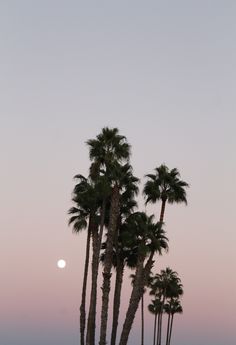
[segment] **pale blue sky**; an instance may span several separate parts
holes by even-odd
[[[14,1],[9,0],[0,2],[0,93],[1,197],[0,240],[4,247],[0,254],[7,266],[1,267],[3,308],[5,312],[0,317],[0,343],[6,345],[77,345],[77,305],[79,300],[81,265],[82,240],[73,236],[66,226],[66,212],[70,205],[70,194],[73,187],[72,177],[77,173],[87,174],[89,163],[85,141],[95,136],[103,126],[116,126],[127,137],[133,148],[132,162],[136,173],[140,178],[162,163],[179,168],[183,178],[190,183],[189,206],[170,207],[167,211],[166,228],[170,239],[171,253],[161,258],[157,270],[169,265],[180,273],[185,287],[184,315],[176,321],[175,345],[235,345],[235,338],[233,320],[236,302],[232,292],[236,289],[235,270],[235,210],[236,197],[235,178],[236,168],[235,157],[236,103],[235,99],[236,79],[236,23],[236,1],[183,0],[175,1],[72,1],[68,0]],[[64,279],[54,268],[57,257],[65,256],[69,263]],[[42,290],[40,309],[35,301]],[[139,333],[129,342],[136,345]],[[139,331],[138,320],[134,326],[134,333]],[[148,208],[150,212],[158,210],[158,206]],[[149,325],[153,321],[148,314]],[[42,317],[48,315],[47,323]]]

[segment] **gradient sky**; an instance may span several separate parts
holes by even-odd
[[[178,272],[184,285],[185,294],[183,300],[184,314],[175,319],[173,345],[232,345],[236,344],[235,325],[236,298],[235,208],[236,200],[235,176],[236,84],[236,4],[234,0],[121,1],[2,0],[0,4],[0,92],[1,96],[0,109],[1,184],[0,203],[0,258],[0,345],[79,345],[78,317],[83,267],[84,234],[75,237],[67,226],[67,216],[73,184],[72,177],[77,173],[87,174],[89,165],[87,148],[83,142],[97,135],[103,126],[117,126],[132,144],[132,162],[135,174],[141,178],[163,162],[171,168],[178,167],[183,179],[189,182],[188,206],[168,206],[166,212],[166,229],[170,242],[170,253],[157,260],[156,271],[169,266]],[[137,314],[129,345],[139,344],[140,318]],[[146,313],[146,345],[152,340],[152,316]],[[130,283],[126,281],[121,311],[124,317],[130,291]],[[67,260],[66,270],[57,269],[56,260],[61,257]],[[159,205],[148,206],[148,212],[159,212]],[[143,210],[143,202],[140,196],[140,209]]]

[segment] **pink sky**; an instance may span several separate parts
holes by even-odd
[[[184,314],[176,318],[174,345],[232,345],[236,344],[234,323],[236,303],[234,292],[236,287],[235,268],[235,205],[236,199],[235,176],[235,82],[236,78],[235,19],[236,5],[231,1],[198,1],[194,3],[184,0],[163,4],[152,1],[145,3],[138,1],[112,3],[104,2],[91,5],[69,0],[66,4],[62,1],[46,0],[33,4],[26,0],[0,4],[0,21],[2,38],[1,53],[1,92],[0,117],[2,133],[0,137],[1,153],[0,241],[1,245],[0,343],[4,345],[78,345],[78,315],[83,269],[85,233],[76,237],[67,226],[67,211],[71,205],[70,199],[73,186],[73,176],[78,173],[86,175],[89,167],[88,152],[85,141],[96,136],[103,126],[116,126],[127,137],[132,146],[132,162],[135,174],[141,178],[162,163],[179,169],[183,179],[189,182],[188,206],[169,206],[166,211],[166,229],[170,242],[170,253],[157,260],[156,271],[169,266],[178,272],[184,285]],[[146,312],[146,344],[152,340],[152,316]],[[138,314],[129,345],[136,345],[139,338],[140,322]],[[124,287],[122,305],[122,320],[128,302],[130,283],[127,279]],[[66,270],[58,270],[55,263],[60,257],[67,260]],[[159,205],[148,206],[148,213],[159,213]],[[140,209],[143,210],[143,202],[140,196]]]

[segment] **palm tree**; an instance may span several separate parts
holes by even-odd
[[[171,338],[173,326],[173,322],[174,314],[178,313],[182,313],[183,311],[182,307],[178,298],[171,298],[169,302],[165,306],[165,310],[168,315],[168,319],[167,336],[166,345],[170,345]]]
[[[117,128],[110,129],[105,127],[95,139],[88,140],[87,144],[89,147],[89,155],[92,162],[90,169],[90,175],[93,181],[103,181],[99,184],[102,186],[102,204],[100,210],[100,227],[99,232],[93,240],[93,250],[92,273],[92,282],[87,332],[86,339],[86,345],[94,345],[95,341],[96,311],[97,287],[97,282],[99,263],[99,258],[102,239],[108,199],[111,198],[111,207],[113,214],[110,226],[113,230],[116,222],[115,218],[118,213],[119,199],[116,185],[112,185],[112,182],[110,178],[110,173],[114,164],[126,162],[129,160],[130,152],[130,147],[125,137],[120,135]],[[103,318],[103,325],[106,330],[106,323]]]
[[[169,299],[165,305],[164,306],[164,312],[168,315],[167,324],[166,342],[166,345],[168,345],[169,339],[170,326],[171,312],[171,303],[172,299]]]
[[[91,288],[89,309],[87,325],[86,345],[91,345],[95,343],[95,337],[96,315],[97,288],[97,282],[99,266],[99,258],[104,227],[106,212],[107,205],[109,202],[108,198],[109,194],[109,187],[105,178],[99,176],[94,182],[95,188],[98,198],[98,211],[96,215],[97,223],[96,231],[93,232],[92,237],[92,250],[93,248],[92,257],[92,263]]]
[[[119,130],[116,128],[112,128],[104,127],[99,135],[97,135],[96,139],[91,139],[86,142],[89,147],[89,155],[92,162],[91,170],[93,171],[95,175],[99,173],[101,167],[103,168],[108,166],[115,162],[121,163],[129,160],[130,154],[130,146],[127,142],[126,137],[119,134]]]
[[[183,294],[183,287],[180,281],[180,279],[176,280],[172,280],[170,283],[170,285],[167,292],[167,298],[168,298],[167,302],[164,306],[164,310],[168,315],[167,330],[166,341],[166,345],[168,345],[169,341],[170,333],[170,328],[171,324],[170,322],[172,306],[173,302],[179,299]]]
[[[161,303],[160,299],[155,298],[155,299],[151,301],[152,303],[148,305],[148,309],[153,315],[154,313],[154,330],[153,341],[153,345],[157,344],[156,343],[156,338],[157,318],[158,316],[158,325],[159,323],[159,318],[161,310]]]
[[[95,222],[96,202],[95,191],[93,187],[88,180],[84,176],[80,175],[76,175],[75,178],[78,182],[74,188],[72,197],[72,201],[74,202],[75,206],[71,207],[68,212],[71,216],[68,223],[69,225],[73,224],[73,232],[78,233],[83,229],[87,228],[87,221],[88,223],[88,229],[87,234],[86,249],[83,280],[82,289],[82,295],[80,309],[80,339],[81,345],[84,345],[84,340],[86,317],[85,305],[86,299],[87,280],[88,274],[88,270],[90,251],[90,240],[91,236],[95,229]]]
[[[164,164],[159,167],[155,169],[155,174],[151,174],[145,175],[149,178],[144,187],[144,191],[143,192],[146,197],[146,204],[150,202],[154,203],[159,200],[161,200],[161,210],[159,220],[162,224],[164,220],[165,208],[167,202],[171,204],[174,203],[183,203],[187,204],[186,192],[185,190],[188,186],[188,184],[180,179],[180,175],[177,169],[175,168],[171,170]],[[162,321],[163,309],[159,319],[158,328],[158,338],[157,345],[161,345],[161,335]],[[162,310],[164,306],[166,296],[164,294],[163,299]]]
[[[157,343],[157,345],[161,345],[162,331],[162,321],[164,309],[165,302],[167,298],[171,296],[175,293],[177,293],[177,286],[180,286],[180,280],[178,276],[177,272],[173,271],[168,266],[165,270],[161,270],[160,274],[156,274],[152,279],[151,287],[151,291],[150,293],[160,299],[161,303],[161,307],[160,314],[158,322]]]
[[[120,306],[122,285],[125,266],[132,269],[135,268],[136,263],[137,259],[137,254],[135,248],[128,247],[125,239],[126,235],[125,233],[126,229],[125,222],[119,226],[119,237],[114,244],[113,250],[112,265],[115,269],[116,274],[114,291],[113,302],[113,315],[112,322],[111,341],[111,345],[116,343],[116,339],[118,323]],[[101,262],[104,263],[105,254],[104,251],[101,255]],[[106,241],[102,245],[102,249],[106,249]]]
[[[138,251],[137,262],[134,281],[128,308],[120,339],[120,345],[127,345],[128,338],[138,306],[144,290],[144,286],[147,284],[151,268],[154,262],[154,255],[157,251],[160,255],[163,249],[166,250],[168,249],[167,239],[160,223],[154,223],[154,216],[148,216],[143,212],[136,212],[129,219],[129,231],[132,241],[136,240]]]
[[[176,168],[170,170],[167,166],[163,164],[155,169],[155,174],[149,174],[145,176],[149,178],[144,187],[144,191],[143,192],[146,197],[146,204],[150,202],[152,203],[156,203],[156,201],[161,200],[161,208],[160,217],[159,219],[162,223],[164,220],[165,207],[167,202],[171,204],[176,203],[183,203],[187,204],[186,193],[185,188],[187,188],[188,184],[180,179],[180,174]]]
[[[126,230],[127,232],[126,222],[128,218],[132,213],[137,204],[133,197],[137,194],[138,190],[136,183],[139,179],[134,178],[129,180],[125,190],[122,194],[120,200],[120,215],[118,223],[118,227],[114,241],[114,249],[115,253],[114,258],[115,259],[114,266],[116,269],[116,275],[114,292],[113,303],[113,315],[112,322],[111,341],[111,345],[116,345],[116,339],[119,316],[121,293],[122,286],[123,280],[124,269],[126,265],[130,268],[134,268],[136,263],[135,247],[129,245],[128,248],[126,241]]]
[[[110,284],[111,277],[112,259],[113,246],[114,242],[117,237],[118,229],[118,224],[120,213],[122,200],[121,199],[121,195],[122,191],[129,193],[128,188],[131,183],[136,186],[138,179],[132,175],[132,167],[128,164],[123,165],[123,166],[118,163],[113,162],[112,166],[109,172],[109,176],[111,180],[113,185],[112,190],[111,201],[111,205],[109,215],[109,220],[105,253],[104,262],[102,294],[101,324],[100,331],[100,340],[99,345],[106,345],[106,335],[108,315]]]

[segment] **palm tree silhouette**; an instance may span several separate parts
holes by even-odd
[[[89,155],[92,162],[90,169],[91,178],[94,180],[102,179],[105,192],[101,209],[101,217],[100,232],[97,240],[95,244],[94,265],[93,274],[94,278],[94,282],[92,285],[86,342],[87,345],[94,345],[95,339],[96,302],[97,284],[97,278],[99,261],[99,257],[105,216],[107,200],[110,198],[110,211],[107,238],[107,242],[104,261],[102,297],[101,325],[100,332],[100,345],[105,345],[107,324],[110,284],[112,261],[113,239],[115,233],[119,211],[120,192],[119,179],[119,174],[121,174],[122,164],[129,162],[130,150],[130,145],[128,144],[125,136],[120,135],[117,128],[111,129],[106,126],[96,138],[97,139],[88,140],[87,143],[89,147]]]
[[[155,298],[155,299],[150,302],[152,303],[148,305],[148,309],[153,315],[154,313],[154,328],[153,341],[153,345],[157,344],[156,343],[156,339],[157,323],[157,317],[158,319],[158,325],[159,323],[159,319],[161,311],[161,308],[162,304],[160,299],[156,297]]]
[[[160,300],[161,304],[160,312],[159,315],[158,320],[157,341],[157,345],[161,345],[162,331],[162,321],[164,309],[164,307],[166,300],[169,296],[173,296],[177,294],[177,291],[180,292],[180,286],[181,288],[180,280],[177,273],[168,267],[164,270],[161,270],[160,274],[157,274],[153,277],[152,278],[150,286],[151,286],[151,290],[150,294],[155,296],[156,298]]]
[[[95,214],[97,207],[97,201],[96,192],[93,185],[89,181],[88,179],[81,175],[76,175],[75,178],[78,183],[75,185],[72,196],[72,200],[76,206],[71,207],[68,212],[71,216],[68,223],[69,225],[73,225],[73,233],[80,233],[83,229],[87,228],[87,222],[88,224],[85,259],[83,280],[82,289],[82,295],[80,309],[80,339],[81,345],[84,345],[84,339],[86,319],[86,313],[85,308],[86,296],[87,282],[89,261],[90,251],[90,240],[92,234],[97,230],[97,225],[95,219]]]
[[[183,311],[182,307],[178,298],[171,298],[165,306],[165,311],[168,315],[168,321],[167,332],[167,336],[166,345],[170,345],[171,338],[173,326],[173,322],[174,316],[176,313],[182,313]]]
[[[118,233],[118,225],[120,214],[122,200],[121,199],[121,195],[122,191],[127,191],[127,184],[131,183],[132,180],[135,185],[138,180],[132,174],[132,168],[129,164],[121,165],[118,163],[113,163],[112,171],[110,173],[111,179],[114,183],[114,187],[112,187],[111,200],[111,204],[109,214],[109,219],[107,237],[105,253],[103,274],[102,297],[101,324],[100,333],[100,345],[105,345],[106,339],[106,334],[108,314],[109,295],[110,289],[111,272],[112,264],[113,246],[116,241]]]
[[[161,209],[159,221],[162,222],[164,221],[165,207],[167,203],[173,204],[174,203],[183,203],[187,204],[186,193],[185,188],[187,188],[188,184],[180,179],[180,175],[177,169],[175,168],[171,170],[165,165],[161,165],[155,169],[155,174],[149,174],[145,176],[149,178],[145,185],[143,193],[146,198],[146,203],[156,203],[159,199],[161,202]]]
[[[135,212],[129,219],[129,233],[133,241],[136,240],[138,251],[137,262],[134,281],[128,308],[123,326],[119,345],[127,345],[128,338],[134,319],[140,300],[143,294],[144,288],[148,281],[151,268],[152,268],[154,255],[157,251],[160,255],[163,249],[166,250],[168,249],[167,239],[160,223],[154,223],[154,216],[148,216],[143,212]]]
[[[121,194],[120,201],[120,213],[116,235],[114,241],[114,265],[116,269],[116,274],[114,294],[113,301],[113,317],[112,322],[111,341],[111,345],[115,345],[116,341],[118,323],[120,306],[121,292],[122,287],[124,270],[126,266],[130,268],[135,268],[136,263],[137,259],[137,251],[135,245],[130,245],[126,240],[127,233],[127,228],[126,223],[128,218],[132,213],[135,207],[137,207],[137,203],[134,199],[134,195],[138,194],[138,189],[136,184],[138,181],[138,179],[133,177],[128,180],[125,187],[125,191]]]

